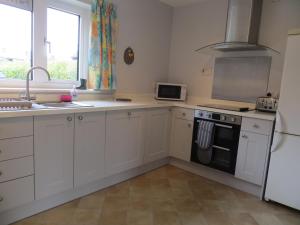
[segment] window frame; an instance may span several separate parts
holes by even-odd
[[[47,8],[51,8],[80,16],[79,47],[78,71],[79,69],[78,80],[74,81],[62,80],[54,80],[48,81],[47,77],[42,71],[36,70],[31,77],[30,85],[35,88],[56,89],[68,89],[73,87],[73,85],[78,85],[81,78],[88,79],[88,53],[89,43],[90,21],[90,4],[84,3],[78,0],[48,0],[42,1],[38,0],[34,0],[32,14],[32,39],[31,43],[32,51],[31,66],[41,66],[47,68],[47,50],[48,46],[46,42],[47,34]],[[17,79],[4,79],[0,81],[0,88],[25,88],[25,80]]]

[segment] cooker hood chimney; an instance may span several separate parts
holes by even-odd
[[[262,4],[263,0],[228,0],[228,9],[226,30],[225,41],[221,43],[218,43],[206,46],[195,51],[200,51],[207,48],[214,50],[226,52],[233,51],[241,51],[262,50],[266,50],[270,49],[276,52],[277,51],[262,45],[258,45],[258,40],[260,25],[262,9]]]

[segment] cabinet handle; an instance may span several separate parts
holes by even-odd
[[[128,116],[131,116],[132,114],[132,112],[128,112]]]
[[[71,122],[73,119],[71,116],[68,116],[67,119],[67,121]]]
[[[257,129],[260,127],[259,125],[255,124],[252,126]]]
[[[185,118],[186,114],[187,113],[182,113],[182,117],[183,115]]]
[[[248,139],[248,136],[244,134],[243,133],[242,138]]]
[[[0,150],[0,154],[2,154],[2,150]]]
[[[1,197],[0,195],[0,202],[4,201],[4,197]]]
[[[78,116],[78,118],[81,122],[83,120],[83,116]]]
[[[191,128],[193,126],[190,124],[188,124],[188,127]]]
[[[4,175],[3,174],[1,170],[0,172],[0,176]]]

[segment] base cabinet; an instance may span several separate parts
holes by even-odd
[[[155,110],[151,110],[147,111],[146,126],[145,150],[144,158],[144,162],[147,163],[167,157],[169,153],[169,145],[170,123],[170,114],[171,114],[169,109],[157,109]]]
[[[42,116],[35,117],[34,122],[34,148],[35,170],[35,194],[36,199],[41,199],[73,188],[73,148],[74,114],[68,115]]]
[[[105,152],[105,127],[106,119],[105,112],[99,112],[95,113],[91,113],[75,114],[75,120],[74,161],[74,183],[75,187],[77,187],[94,181],[99,180],[104,177],[105,173],[105,166],[104,162]]]
[[[263,180],[268,151],[269,149],[269,136],[250,132],[245,131],[241,131],[237,160],[235,176],[246,181],[259,185],[263,185]]]
[[[110,175],[118,173],[142,165],[143,161],[144,147],[144,130],[145,112],[143,111],[124,111],[120,112],[111,112],[107,113],[106,134],[106,150],[105,155],[106,171],[106,175]]]
[[[188,111],[189,112],[178,113],[175,109],[175,112],[173,112],[172,125],[171,133],[170,148],[170,154],[172,157],[180,159],[186,161],[190,161],[193,131],[193,122],[192,118],[186,118],[186,115],[190,114],[193,115],[193,113]]]

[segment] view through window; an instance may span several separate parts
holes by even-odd
[[[61,80],[78,80],[79,66],[79,45],[80,23],[80,16],[73,14],[50,8],[47,8],[47,43],[48,47],[47,62],[47,67],[51,75],[52,79]]]
[[[1,32],[0,39],[0,79],[25,79],[26,73],[31,66],[32,60],[32,16],[30,11],[23,10],[21,9],[0,4],[0,28]]]

